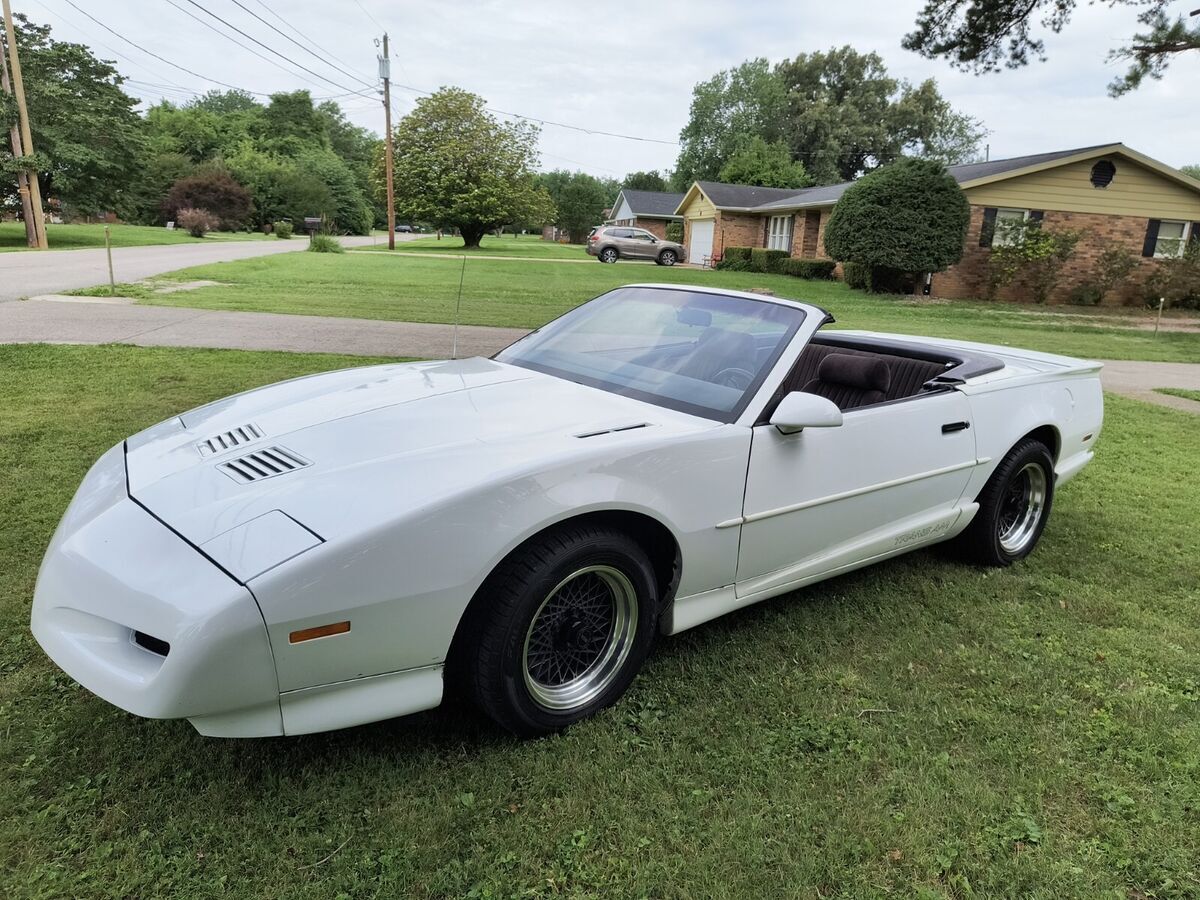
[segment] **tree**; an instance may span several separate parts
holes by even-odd
[[[1056,35],[1068,25],[1078,0],[927,0],[917,18],[915,30],[904,37],[903,46],[928,58],[946,58],[957,68],[982,73],[1026,66],[1031,59],[1046,60],[1045,43],[1033,30],[1037,22]],[[1137,88],[1146,77],[1160,79],[1175,55],[1200,48],[1200,24],[1190,27],[1182,16],[1172,17],[1166,12],[1173,0],[1109,0],[1108,6],[1126,5],[1142,8],[1136,19],[1148,30],[1133,34],[1128,45],[1110,51],[1108,58],[1130,60],[1129,71],[1109,84],[1109,93],[1115,97]]]
[[[150,153],[142,162],[142,177],[127,190],[117,211],[123,219],[141,224],[160,224],[163,220],[162,202],[172,185],[194,171],[196,167],[192,160],[183,154],[172,152]]]
[[[984,132],[979,122],[953,110],[941,96],[932,78],[916,86],[888,75],[883,59],[874,53],[862,54],[847,46],[785,59],[776,69],[789,95],[784,137],[795,159],[800,160],[818,183],[848,181],[902,156],[918,156],[949,164],[972,161]]]
[[[656,170],[643,172],[639,171],[627,174],[621,186],[626,189],[664,192],[669,190],[668,181]]]
[[[251,210],[251,195],[244,187],[234,180],[228,172],[212,165],[204,170],[180,179],[171,187],[164,202],[164,212],[174,218],[180,209],[189,208],[205,210],[215,216],[224,230],[236,230],[245,224]]]
[[[770,144],[781,138],[787,102],[786,89],[766,58],[757,58],[721,72],[694,86],[689,119],[680,136],[681,148],[673,178],[675,188],[685,190],[694,180],[711,180],[717,178],[722,166],[736,150],[739,142],[749,135],[759,136]]]
[[[322,209],[321,213],[333,220],[335,230],[343,233],[360,234],[369,234],[374,220],[373,208],[360,189],[349,165],[331,150],[308,150],[296,159],[297,168],[328,187],[333,209]]]
[[[395,130],[395,204],[402,217],[460,231],[466,248],[478,248],[486,231],[512,223],[553,219],[551,199],[533,178],[539,129],[528,122],[501,123],[488,113],[481,97],[451,86],[417,101],[416,109],[401,120]]]
[[[1200,164],[1196,164],[1194,165],[1186,165],[1181,167],[1180,171],[1192,178],[1200,181]]]
[[[611,182],[607,182],[585,173],[559,170],[539,175],[539,182],[552,200],[557,211],[554,223],[569,233],[572,242],[582,243],[590,229],[603,221],[604,211],[612,201],[619,188]]]
[[[18,13],[13,20],[22,65],[38,175],[43,197],[58,199],[66,208],[86,213],[118,208],[126,191],[138,176],[138,160],[142,144],[141,124],[134,108],[136,101],[122,90],[124,80],[111,63],[96,58],[86,46],[54,40],[49,27],[37,25]],[[7,138],[8,127],[16,120],[15,103],[5,102],[0,104],[0,187],[0,205],[13,205],[16,200],[16,167]]]
[[[847,46],[817,53],[801,54],[772,68],[766,59],[751,60],[695,86],[689,122],[681,134],[681,148],[675,178],[677,189],[684,189],[695,179],[716,179],[725,165],[751,138],[759,138],[767,145],[782,143],[818,184],[847,181],[902,156],[921,156],[950,164],[974,160],[984,132],[979,122],[954,110],[939,92],[932,78],[917,85],[889,76],[881,58],[875,53],[861,54]]]
[[[258,143],[261,147],[285,154],[294,154],[306,149],[329,147],[328,120],[314,106],[310,93],[306,89],[292,92],[276,93],[271,95],[270,102],[263,111],[259,127]]]
[[[813,183],[802,164],[793,160],[786,145],[781,142],[769,144],[759,137],[753,135],[726,161],[719,173],[719,181],[730,183],[782,188],[803,188]]]
[[[873,290],[889,291],[908,286],[921,273],[940,271],[961,260],[971,210],[965,196],[943,165],[930,160],[902,159],[866,175],[846,190],[832,212],[824,235],[825,247],[831,258],[869,268]]]

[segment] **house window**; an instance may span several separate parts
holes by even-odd
[[[1182,256],[1189,236],[1190,226],[1188,222],[1162,220],[1159,225],[1157,237],[1153,254],[1155,258],[1172,258]]]
[[[767,249],[790,251],[791,245],[793,215],[788,215],[774,216],[770,218]]]
[[[1011,246],[1020,240],[1021,231],[1020,227],[1030,214],[1030,210],[1010,208],[999,208],[996,214],[994,235],[990,246],[994,247]]]

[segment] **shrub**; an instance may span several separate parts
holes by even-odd
[[[671,222],[666,226],[665,235],[667,240],[682,244],[684,237],[684,230],[682,222]]]
[[[215,216],[219,227],[225,230],[238,230],[247,222],[251,208],[251,195],[245,188],[233,179],[227,171],[213,169],[207,169],[177,180],[171,187],[163,204],[164,214],[179,221],[179,211],[185,209],[203,209]]]
[[[1151,308],[1157,308],[1160,297],[1165,298],[1167,306],[1171,308],[1200,309],[1200,241],[1190,241],[1181,257],[1157,260],[1155,269],[1148,278],[1144,287],[1146,305]]]
[[[752,263],[747,259],[731,259],[724,257],[721,261],[716,264],[715,268],[719,270],[742,272],[755,271]]]
[[[759,248],[751,248],[750,253],[750,260],[755,271],[766,273],[778,273],[782,270],[779,267],[782,260],[789,258],[788,251]]]
[[[294,233],[294,227],[292,222],[288,221],[278,221],[273,224],[273,231],[276,237],[280,239],[290,239]]]
[[[209,231],[218,227],[219,220],[206,209],[201,209],[186,207],[178,210],[176,214],[177,226],[186,229],[193,237],[202,238]]]
[[[1092,272],[1091,281],[1100,292],[1100,297],[1096,300],[1097,304],[1111,291],[1123,283],[1138,267],[1138,257],[1131,251],[1121,246],[1112,246],[1102,252]]]
[[[827,280],[832,278],[836,263],[833,259],[792,258],[788,257],[779,263],[781,273],[804,279],[817,280]]]
[[[1058,283],[1063,266],[1071,258],[1082,235],[1081,231],[1064,230],[1054,231],[1044,228],[1041,220],[1028,219],[1005,224],[1005,242],[1000,246],[994,245],[988,261],[988,294],[993,297],[997,288],[1015,282],[1028,289],[1037,303],[1044,304]]]
[[[958,185],[942,164],[927,160],[903,159],[883,166],[849,186],[835,206],[825,230],[824,241],[827,252],[835,260],[858,263],[872,268],[866,290],[895,290],[916,279],[917,274],[942,270],[961,260],[971,208]]]
[[[872,291],[871,267],[867,265],[847,260],[843,265],[843,278],[846,285],[852,288],[867,291]]]
[[[326,253],[343,253],[344,249],[338,240],[331,235],[319,233],[312,235],[308,249],[310,252]]]
[[[1101,301],[1105,292],[1100,286],[1089,281],[1075,285],[1068,294],[1068,302],[1075,305],[1088,306],[1098,305]]]
[[[747,247],[726,247],[723,252],[723,260],[731,263],[737,261],[744,261],[749,263],[751,259],[751,248]]]

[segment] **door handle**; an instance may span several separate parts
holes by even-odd
[[[947,423],[941,426],[941,430],[943,434],[949,434],[965,430],[970,427],[970,423],[966,421],[961,421],[957,422]]]

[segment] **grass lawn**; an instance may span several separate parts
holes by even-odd
[[[169,230],[164,227],[140,226],[119,224],[110,226],[112,247],[121,247],[206,242],[275,239],[257,232],[214,232],[202,239],[192,237],[185,230]],[[74,249],[104,247],[104,226],[99,224],[51,224],[46,227],[50,249]],[[27,250],[24,225],[18,222],[0,222],[0,252]]]
[[[642,676],[619,705],[561,736],[526,743],[510,739],[461,706],[328,735],[253,741],[202,739],[186,723],[138,720],[89,695],[47,661],[27,631],[29,603],[41,554],[77,483],[93,460],[115,441],[172,413],[244,387],[358,361],[345,357],[123,347],[1,346],[0,419],[0,559],[0,766],[0,897],[357,897],[664,896],[1177,898],[1200,896],[1200,564],[1195,548],[1200,482],[1194,477],[1200,418],[1111,396],[1097,461],[1059,495],[1042,544],[1031,558],[1007,570],[983,572],[924,551],[748,609],[659,644]]]
[[[500,238],[489,235],[482,238],[480,249],[464,251],[462,238],[447,235],[440,240],[434,236],[396,242],[395,252],[445,253],[455,255],[468,253],[473,256],[510,256],[530,258],[588,260],[583,244],[563,244],[541,240],[540,235],[506,235]],[[366,249],[374,251],[387,251],[386,243]]]
[[[1177,388],[1156,388],[1155,391],[1162,394],[1169,395],[1200,402],[1200,391]]]
[[[654,281],[740,289],[769,288],[781,296],[811,301],[832,311],[842,327],[968,339],[1097,358],[1200,362],[1200,333],[1165,331],[1155,338],[1151,332],[1128,327],[1128,322],[1109,314],[1067,308],[980,302],[940,302],[878,297],[851,290],[840,282],[805,281],[787,276],[663,267],[640,263],[572,265],[543,261],[510,261],[473,257],[463,261],[391,254],[346,254],[342,256],[296,253],[195,267],[165,277],[180,280],[206,279],[222,282],[219,286],[165,295],[142,292],[145,302],[164,305],[428,322],[452,322],[460,275],[463,279],[462,319],[463,323],[534,328],[588,299],[622,284]]]

